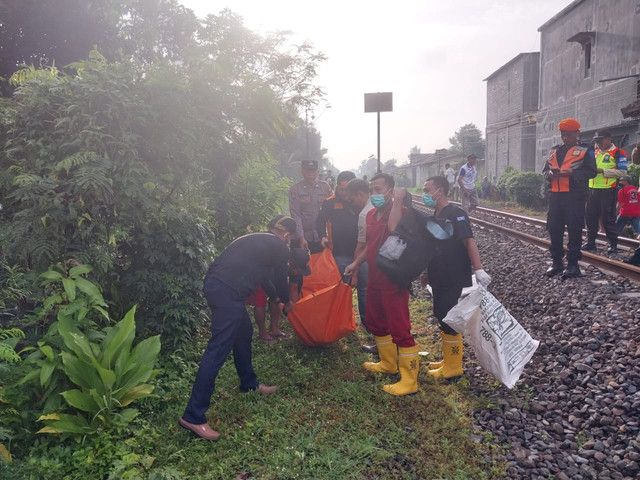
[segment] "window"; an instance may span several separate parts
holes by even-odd
[[[584,44],[584,67],[585,65],[584,74],[584,78],[586,78],[590,77],[591,62],[591,58],[592,46],[591,42],[588,42]]]

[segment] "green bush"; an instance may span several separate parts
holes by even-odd
[[[640,165],[630,163],[628,166],[628,174],[632,179],[632,184],[636,186],[640,185],[639,184],[640,176]]]
[[[533,208],[537,208],[541,206],[544,200],[543,190],[545,183],[544,177],[536,172],[525,172],[508,167],[498,181],[498,189],[506,194],[508,200],[511,200],[524,207]]]

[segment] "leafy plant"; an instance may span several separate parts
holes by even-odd
[[[71,320],[74,327],[85,332],[92,341],[98,341],[104,338],[104,333],[100,330],[101,326],[110,324],[110,318],[106,309],[107,305],[97,285],[84,277],[94,269],[87,265],[81,265],[74,261],[68,261],[51,267],[41,275],[43,287],[47,294],[35,311],[34,320],[30,325],[36,322],[39,327],[48,327],[45,334],[35,342],[35,346],[29,349],[33,351],[27,356],[26,361],[32,368],[19,382],[19,386],[35,382],[39,384],[37,397],[42,408],[46,413],[59,408],[61,401],[60,392],[69,386],[68,378],[63,374],[61,352],[64,348],[64,343],[59,330],[60,320]]]
[[[29,284],[28,277],[19,265],[12,266],[0,263],[0,308],[4,309],[17,308],[32,294]]]
[[[13,363],[21,361],[20,352],[15,352],[15,348],[19,339],[24,337],[24,333],[19,329],[16,328],[7,330],[0,328],[0,367],[3,362]],[[4,440],[11,439],[11,432],[3,428],[5,416],[17,416],[19,412],[14,408],[10,406],[0,408],[0,440]],[[4,444],[0,442],[0,460],[8,463],[12,463],[12,456],[9,450]],[[2,398],[1,394],[3,385],[0,384],[0,402],[5,403]]]
[[[17,328],[9,329],[7,330],[0,328],[0,363],[2,361],[11,363],[20,361],[22,359],[14,349],[19,339],[24,337],[24,332]]]
[[[137,399],[149,396],[155,388],[147,382],[158,373],[153,368],[160,350],[160,337],[156,336],[143,340],[132,350],[135,333],[135,306],[126,314],[125,318],[112,327],[105,328],[105,336],[100,344],[90,342],[87,337],[74,326],[71,316],[61,315],[58,325],[58,330],[64,342],[65,350],[61,352],[62,362],[62,369],[72,383],[79,387],[60,393],[69,406],[85,414],[72,414],[54,413],[42,416],[37,420],[44,422],[45,426],[37,433],[64,433],[83,434],[94,433],[100,429],[127,424],[139,413],[134,408],[125,408]]]

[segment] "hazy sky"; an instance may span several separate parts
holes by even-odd
[[[376,113],[364,113],[364,92],[393,92],[393,112],[381,114],[381,159],[397,158],[399,164],[406,163],[409,151],[415,144],[425,153],[449,146],[448,138],[462,125],[473,121],[484,132],[486,120],[486,77],[521,52],[540,51],[537,28],[569,4],[570,0],[400,0],[395,1],[327,0],[320,2],[293,0],[181,0],[200,17],[228,8],[241,15],[250,29],[260,32],[290,30],[328,56],[319,73],[317,83],[326,90],[328,109],[321,105],[316,110],[316,126],[322,135],[324,145],[335,166],[341,169],[356,168],[364,158],[376,153]]]

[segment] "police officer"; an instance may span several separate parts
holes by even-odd
[[[616,219],[617,179],[627,174],[627,158],[625,152],[613,145],[611,131],[603,129],[596,132],[593,139],[597,146],[595,153],[597,172],[596,177],[589,180],[589,193],[586,208],[587,241],[582,246],[582,250],[589,251],[596,251],[595,241],[599,228],[599,224],[601,219],[609,244],[608,253],[617,253],[617,234]]]
[[[548,156],[543,169],[543,174],[550,185],[549,205],[547,217],[547,227],[551,242],[550,251],[553,263],[546,273],[549,277],[562,273],[563,279],[582,275],[577,264],[582,256],[580,250],[586,198],[588,189],[588,180],[597,175],[593,146],[579,145],[580,123],[573,118],[563,120],[558,124],[563,144],[553,148]],[[563,241],[565,225],[568,231],[568,238],[567,268],[563,271],[563,260],[564,254]]]
[[[301,161],[301,172],[303,179],[292,186],[289,192],[289,204],[291,217],[296,221],[296,234],[291,243],[292,247],[299,247],[305,250],[309,250],[312,254],[321,252],[323,248],[316,227],[316,220],[322,206],[323,201],[333,194],[328,183],[318,179],[318,161]]]

